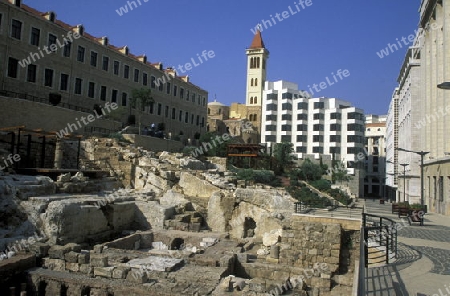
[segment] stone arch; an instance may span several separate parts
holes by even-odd
[[[180,238],[176,238],[172,240],[170,244],[170,250],[179,250],[183,248],[184,244],[184,239]]]
[[[254,237],[255,233],[256,226],[256,221],[251,217],[245,217],[243,228],[244,227],[243,235],[245,237],[243,238]]]
[[[81,296],[90,296],[91,294],[90,295],[91,291],[91,289],[88,285],[88,287],[83,287],[82,291],[81,292]]]
[[[47,282],[43,281],[40,281],[38,285],[38,296],[45,296],[46,294]]]

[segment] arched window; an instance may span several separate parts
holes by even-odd
[[[254,79],[252,77],[251,82],[251,86],[255,85],[254,84]]]
[[[254,100],[254,104],[257,104],[257,97],[255,97]]]
[[[250,104],[253,104],[253,97],[251,97],[250,100]]]
[[[253,121],[257,121],[257,114],[254,114],[253,117]]]
[[[256,68],[260,68],[260,59],[258,56],[256,59]]]
[[[258,86],[258,80],[259,79],[255,78],[255,86]]]
[[[250,67],[251,69],[255,67],[255,61],[253,57],[251,58],[250,59]]]

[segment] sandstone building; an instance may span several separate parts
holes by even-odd
[[[107,102],[116,103],[121,107],[120,120],[125,121],[129,114],[140,112],[131,106],[130,99],[133,89],[150,88],[154,102],[144,108],[142,120],[147,127],[152,123],[164,123],[166,132],[176,136],[182,131],[187,138],[192,138],[197,133],[203,133],[206,129],[206,110],[208,95],[206,91],[191,83],[188,76],[178,76],[175,70],[171,68],[164,69],[162,63],[150,63],[145,55],[136,56],[132,54],[127,46],[117,47],[109,43],[108,37],[96,37],[87,33],[82,25],[71,26],[57,19],[54,12],[40,12],[24,4],[19,0],[1,0],[0,5],[0,49],[4,62],[0,66],[0,81],[2,94],[7,96],[31,99],[48,103],[49,95],[62,96],[59,106],[79,110],[93,110],[94,104],[103,105]],[[64,127],[54,126],[56,131]]]

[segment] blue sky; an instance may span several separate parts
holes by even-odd
[[[72,25],[83,24],[87,32],[95,36],[108,36],[111,43],[117,46],[129,45],[132,53],[139,55],[145,53],[151,62],[163,62],[165,67],[185,64],[204,50],[214,50],[215,57],[188,72],[192,82],[207,90],[211,102],[217,95],[217,100],[226,104],[233,102],[245,103],[246,63],[245,49],[250,46],[253,36],[251,31],[262,19],[269,20],[271,15],[289,10],[289,5],[295,12],[295,0],[283,1],[264,0],[224,1],[198,0],[146,0],[140,0],[142,5],[120,17],[116,10],[128,3],[122,0],[95,1],[89,0],[67,0],[63,1],[45,0],[25,0],[24,3],[41,11],[54,10],[58,18]],[[263,38],[270,55],[267,67],[269,82],[281,79],[298,83],[301,90],[324,81],[339,69],[350,71],[350,76],[321,91],[317,96],[335,97],[352,102],[356,106],[365,110],[366,114],[385,114],[406,52],[406,45],[382,59],[376,54],[390,43],[414,33],[418,25],[420,0],[371,0],[367,1],[347,0],[312,0],[312,5],[301,10],[269,28],[262,31]]]

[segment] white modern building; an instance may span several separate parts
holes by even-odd
[[[366,128],[365,135],[365,147],[367,155],[367,159],[365,163],[364,193],[366,197],[386,197],[385,182],[385,163],[386,158],[385,147],[386,123],[386,115],[366,115],[365,128]]]
[[[362,163],[357,163],[357,154],[364,151],[364,111],[353,106],[348,102],[334,98],[309,98],[307,93],[298,89],[298,84],[281,80],[274,82],[266,81],[263,96],[262,120],[261,125],[262,142],[271,145],[282,142],[292,142],[299,160],[312,155],[318,160],[322,155],[328,155],[336,160],[340,160],[346,163],[350,173],[354,173],[354,167]]]
[[[393,92],[391,101],[389,106],[386,123],[386,166],[385,170],[386,176],[385,184],[387,193],[386,194],[389,200],[393,201],[397,201],[398,175],[398,166],[396,165],[398,162],[398,152],[396,149],[398,146],[398,94],[399,90],[398,87]]]

